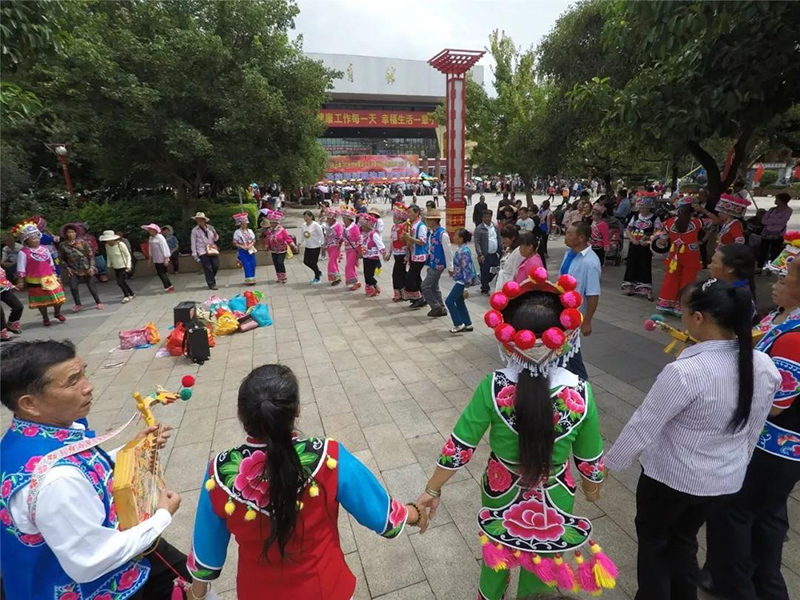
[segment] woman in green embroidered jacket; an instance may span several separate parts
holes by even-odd
[[[511,567],[521,566],[518,597],[553,591],[553,586],[565,591],[583,590],[594,593],[615,585],[616,568],[591,539],[592,525],[588,519],[572,514],[576,487],[570,471],[569,456],[572,452],[587,500],[597,500],[603,478],[603,453],[596,406],[589,383],[561,367],[578,348],[581,313],[577,310],[581,302],[573,276],[563,275],[556,285],[546,282],[547,273],[542,267],[521,285],[512,281],[489,299],[492,309],[485,315],[485,323],[493,329],[507,367],[493,372],[481,382],[442,449],[437,467],[418,503],[434,517],[444,485],[455,472],[467,464],[488,428],[491,453],[481,483],[482,508],[477,516],[483,553],[479,598],[497,600],[505,596]],[[575,552],[577,574],[562,555],[587,543],[592,552]]]
[[[239,545],[237,592],[239,598],[277,600],[323,598],[327,600],[350,600],[357,582],[348,568],[339,544],[338,513],[340,503],[360,523],[386,538],[396,538],[407,524],[425,529],[428,515],[411,503],[405,505],[390,497],[369,470],[333,439],[301,438],[293,429],[300,408],[298,382],[290,368],[270,363],[255,369],[242,381],[238,398],[238,415],[247,436],[244,444],[218,454],[211,460],[198,503],[192,548],[186,565],[194,580],[188,597],[192,599],[217,597],[209,589],[209,583],[219,577],[225,561],[229,539],[232,534]]]

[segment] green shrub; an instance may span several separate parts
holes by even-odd
[[[769,187],[773,184],[778,180],[778,171],[774,170],[765,170],[762,175],[759,181],[759,186],[764,188]]]

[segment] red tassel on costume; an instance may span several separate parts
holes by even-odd
[[[175,580],[172,592],[170,596],[171,600],[184,600],[183,586],[179,582],[178,580]]]
[[[556,554],[554,560],[556,580],[556,586],[562,590],[576,592],[579,588],[572,568],[567,561],[564,560],[560,554]]]
[[[590,593],[595,596],[600,595],[602,591],[597,583],[590,563],[584,559],[580,552],[576,551],[575,556],[576,563],[578,564],[577,579],[580,589]]]
[[[520,566],[520,558],[522,553],[518,550],[515,550],[508,552],[506,557],[507,563],[507,568],[510,569]]]
[[[618,569],[611,559],[603,552],[601,547],[595,542],[590,539],[589,545],[594,557],[594,563],[592,569],[596,582],[601,588],[612,589],[616,586],[616,579],[618,575]]]
[[[535,553],[523,552],[519,558],[519,563],[521,567],[533,573],[544,583],[550,586],[556,586],[556,580],[555,566],[552,560],[544,558]]]

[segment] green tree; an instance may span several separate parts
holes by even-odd
[[[604,46],[606,51],[622,53],[632,58],[632,75],[628,81],[617,81],[610,73],[576,86],[574,97],[579,106],[589,95],[601,103],[606,125],[614,123],[633,127],[646,143],[675,151],[681,148],[691,153],[707,171],[709,194],[714,199],[733,182],[740,166],[745,164],[749,144],[759,130],[787,111],[800,97],[800,3],[789,1],[763,2],[756,0],[741,0],[737,2],[652,0],[648,2],[621,0],[605,4]],[[733,139],[731,167],[724,169],[725,156],[714,156],[706,147],[708,140]]]
[[[324,167],[317,138],[323,127],[317,115],[336,74],[302,55],[300,41],[293,43],[287,38],[298,10],[292,0],[253,0],[245,3],[220,0],[122,1],[80,0],[80,10],[69,11],[67,25],[71,35],[65,44],[63,57],[28,69],[28,82],[46,106],[38,122],[48,137],[72,141],[72,158],[90,166],[94,175],[108,185],[174,185],[185,215],[194,210],[199,190],[207,183],[215,190],[257,179],[276,178],[289,189],[314,181]]]

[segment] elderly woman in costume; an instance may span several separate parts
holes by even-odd
[[[651,248],[661,254],[668,252],[665,264],[667,271],[656,304],[657,310],[681,316],[681,306],[678,298],[681,290],[694,281],[701,268],[701,263],[698,239],[704,229],[701,220],[693,216],[695,199],[689,194],[678,197],[674,202],[679,214],[665,221],[664,228],[654,237]]]
[[[299,382],[289,367],[269,363],[254,370],[243,380],[238,393],[238,416],[247,436],[241,445],[216,454],[209,464],[198,503],[191,554],[187,565],[194,579],[189,598],[207,598],[209,584],[219,577],[225,564],[231,534],[238,544],[237,596],[244,599],[297,600],[303,599],[350,600],[355,592],[356,579],[347,566],[339,541],[338,516],[340,505],[361,524],[386,538],[397,538],[408,524],[425,530],[428,516],[412,503],[404,504],[390,497],[372,473],[341,444],[331,439],[301,437],[294,428],[300,412]]]
[[[57,276],[53,259],[47,247],[41,245],[41,233],[35,224],[31,222],[24,222],[17,225],[12,231],[21,240],[23,247],[17,258],[17,266],[16,275],[18,285],[24,282],[28,294],[29,308],[37,308],[41,313],[44,326],[51,326],[47,308],[51,306],[54,308],[54,317],[63,323],[66,319],[61,313],[61,307],[65,300],[63,288]]]
[[[323,227],[324,239],[324,246],[323,251],[327,258],[327,276],[331,286],[335,286],[341,284],[341,276],[339,266],[339,262],[344,231],[344,226],[337,221],[338,211],[330,207],[323,207],[322,212],[325,219],[325,223]]]
[[[404,300],[404,290],[407,274],[406,266],[409,254],[408,244],[404,240],[404,235],[408,232],[410,224],[408,217],[408,208],[403,202],[395,202],[392,208],[393,218],[393,224],[390,233],[391,248],[387,248],[383,259],[388,262],[391,257],[394,262],[392,273],[393,293],[393,302],[400,302]]]
[[[652,212],[658,193],[642,191],[637,194],[635,198],[636,213],[629,219],[625,232],[626,236],[629,240],[629,247],[627,259],[627,265],[621,288],[628,296],[636,295],[645,297],[649,300],[653,301],[652,280],[652,252],[650,246],[655,231],[663,227],[660,219]]]
[[[372,214],[364,213],[359,216],[359,223],[362,234],[361,243],[361,251],[363,259],[363,263],[365,283],[365,292],[367,296],[371,297],[379,295],[381,291],[376,276],[376,271],[380,269],[381,261],[381,255],[385,248],[381,235],[377,228],[377,223],[378,219]]]
[[[255,234],[249,227],[249,217],[247,213],[238,213],[233,215],[233,219],[237,223],[238,227],[233,234],[233,244],[237,248],[238,260],[244,272],[244,281],[245,285],[255,285],[256,255],[256,238]]]
[[[748,207],[752,203],[747,199],[739,196],[727,194],[722,194],[716,205],[717,216],[699,203],[694,205],[695,210],[711,221],[720,224],[716,242],[716,251],[727,244],[746,244],[746,239],[742,222]]]
[[[155,514],[129,529],[120,532],[112,489],[114,462],[117,450],[107,451],[99,446],[121,430],[96,437],[86,419],[92,405],[93,387],[86,375],[84,364],[69,341],[41,340],[8,344],[2,348],[0,381],[1,403],[15,414],[0,443],[2,466],[0,504],[3,525],[0,529],[0,564],[4,594],[9,599],[128,599],[169,600],[173,595],[176,569],[186,578],[185,556],[159,538],[180,506],[180,496],[163,490]],[[161,448],[166,442],[168,428],[163,428],[157,442]],[[156,428],[145,429],[139,436],[154,433]],[[155,551],[142,556],[156,542]]]
[[[95,266],[95,252],[89,242],[82,238],[86,230],[79,224],[71,223],[63,226],[60,231],[61,241],[59,245],[59,255],[61,263],[66,270],[69,277],[69,283],[74,302],[72,312],[78,312],[82,309],[82,305],[79,290],[79,284],[84,283],[95,301],[97,310],[105,308],[100,300],[94,280],[97,270]]]
[[[499,342],[500,353],[508,366],[485,376],[444,446],[436,468],[418,502],[420,506],[430,508],[433,518],[450,476],[469,462],[488,428],[491,454],[483,477],[478,525],[483,551],[479,599],[499,600],[505,596],[511,566],[521,566],[517,598],[552,592],[554,587],[570,593],[576,586],[592,594],[615,585],[616,568],[592,538],[592,523],[586,518],[572,514],[576,490],[568,459],[572,453],[587,500],[597,500],[604,477],[603,447],[591,385],[562,367],[578,348],[582,318],[579,308],[582,300],[573,276],[562,275],[556,284],[547,282],[545,268],[536,268],[522,286],[512,280],[490,297],[491,308],[483,318]],[[577,569],[573,569],[565,554],[574,551]]]
[[[277,283],[285,284],[287,280],[286,275],[285,262],[287,251],[290,247],[295,254],[297,250],[291,237],[288,232],[281,224],[283,214],[277,211],[267,210],[265,215],[270,224],[264,231],[264,240],[265,248],[271,253],[272,257],[273,265],[276,271],[276,277]]]
[[[766,315],[753,333],[761,337],[754,348],[770,356],[781,377],[781,384],[774,396],[769,414],[760,435],[741,488],[722,511],[709,520],[707,527],[706,589],[719,596],[747,600],[765,599],[786,600],[790,598],[781,570],[783,545],[789,528],[787,505],[790,494],[800,479],[800,334],[800,232],[790,232],[785,236],[786,248],[767,268],[780,275],[772,290],[772,299],[778,309]]]
[[[345,253],[345,283],[352,292],[360,289],[361,284],[358,280],[358,261],[361,251],[361,233],[360,228],[356,222],[357,213],[355,209],[349,206],[345,206],[340,209],[339,213],[342,217],[344,226],[343,238]]]

